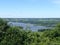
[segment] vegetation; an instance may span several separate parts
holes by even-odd
[[[60,24],[58,24],[55,28],[55,29],[43,31],[39,32],[34,32],[26,30],[28,31],[26,31],[19,27],[11,27],[7,25],[7,22],[1,19],[0,20],[0,45],[60,45]]]
[[[36,25],[45,26],[54,27],[55,25],[56,24],[60,22],[60,18],[5,18],[5,20],[7,20],[9,22],[19,22],[28,23]]]

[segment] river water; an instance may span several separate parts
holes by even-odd
[[[51,29],[51,27],[41,26],[37,25],[39,26],[33,25],[35,24],[24,23],[18,22],[20,23],[16,22],[8,22],[8,25],[13,26],[18,26],[23,27],[24,30],[29,30],[36,31],[44,29]]]

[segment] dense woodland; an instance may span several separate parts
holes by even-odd
[[[7,25],[7,21],[5,21],[2,19],[0,19],[0,45],[60,45],[60,24],[57,25],[54,29],[50,30],[48,30],[40,32],[34,32],[26,30],[21,29],[23,28],[17,27],[9,27],[11,26]]]

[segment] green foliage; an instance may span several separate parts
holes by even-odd
[[[36,32],[28,31],[29,30],[26,31],[21,28],[17,27],[11,27],[7,25],[7,22],[1,19],[0,20],[0,45],[60,45],[60,25],[57,25],[55,29],[49,30],[47,30],[43,32],[44,31],[40,32]]]

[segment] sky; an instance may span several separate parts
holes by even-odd
[[[60,0],[0,0],[0,17],[3,18],[60,18]]]

